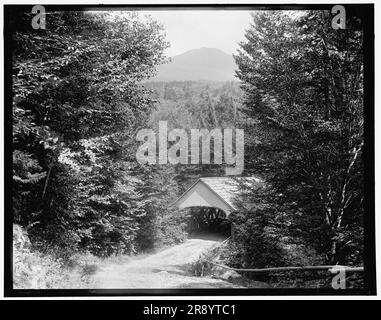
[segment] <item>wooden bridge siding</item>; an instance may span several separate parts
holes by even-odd
[[[181,209],[195,207],[212,207],[220,209],[225,212],[227,216],[231,213],[232,209],[214,193],[207,187],[202,183],[198,183],[186,194],[184,196],[178,203],[178,207]]]

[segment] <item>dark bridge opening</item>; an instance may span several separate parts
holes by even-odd
[[[188,229],[190,236],[207,235],[213,235],[217,236],[230,237],[231,227],[230,222],[227,217],[225,212],[220,209],[212,207],[193,207],[189,209],[188,224]]]

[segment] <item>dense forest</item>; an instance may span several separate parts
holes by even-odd
[[[236,199],[242,209],[229,217],[235,231],[230,240],[230,253],[226,263],[235,267],[267,267],[291,265],[326,264],[362,265],[363,257],[363,68],[361,20],[354,18],[347,20],[347,30],[333,30],[328,13],[321,11],[309,11],[297,18],[282,12],[260,12],[252,15],[252,23],[235,57],[237,81],[225,82],[198,81],[149,82],[158,66],[168,61],[163,52],[167,47],[163,28],[154,20],[141,20],[135,12],[119,15],[79,12],[57,12],[47,15],[47,30],[33,30],[30,26],[30,14],[15,12],[11,21],[13,62],[13,218],[30,240],[29,250],[69,261],[76,254],[87,252],[95,256],[131,255],[182,242],[187,238],[189,213],[170,206],[199,176],[224,176],[223,166],[211,164],[195,165],[142,165],[136,161],[136,133],[143,128],[157,129],[159,120],[168,121],[169,128],[244,128],[245,135],[245,176],[258,175],[267,182],[261,189],[242,184],[243,196]],[[16,251],[20,260],[25,259],[21,252]],[[256,203],[249,208],[244,203]]]

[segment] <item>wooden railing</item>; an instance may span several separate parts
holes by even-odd
[[[232,268],[225,265],[218,264],[213,262],[207,262],[213,265],[229,270],[239,272],[245,272],[262,273],[271,272],[294,271],[322,271],[326,270],[332,272],[337,272],[344,269],[346,273],[364,272],[364,267],[353,267],[338,265],[334,265],[312,266],[298,266],[282,267],[260,268],[249,269],[247,268]],[[217,245],[213,249],[218,248],[216,247],[221,247],[227,244],[231,237],[229,237]]]
[[[314,266],[292,267],[279,267],[265,268],[257,269],[233,268],[223,265],[218,264],[213,262],[209,262],[210,264],[226,269],[238,272],[250,272],[259,273],[270,272],[293,271],[323,271],[325,270],[334,272],[336,271],[345,270],[346,273],[353,272],[364,272],[364,267],[352,267],[337,265]]]

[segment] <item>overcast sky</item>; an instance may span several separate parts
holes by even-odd
[[[142,11],[141,14],[150,14],[154,19],[163,24],[166,31],[167,39],[172,46],[165,52],[170,56],[177,55],[192,49],[197,49],[201,47],[217,48],[229,54],[236,53],[238,42],[244,40],[244,34],[246,29],[248,29],[251,19],[249,11],[221,10],[205,10],[201,11],[191,10],[174,10],[170,11]]]

